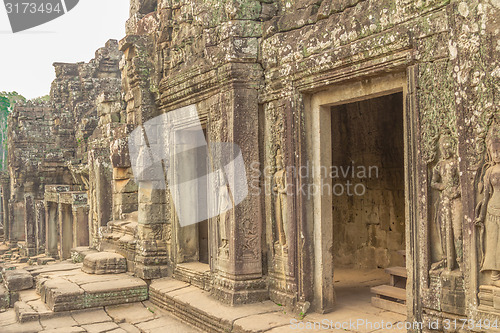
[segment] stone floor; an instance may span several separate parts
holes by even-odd
[[[16,315],[14,309],[10,309],[0,314],[0,332],[5,333],[29,333],[33,332],[54,333],[71,333],[84,332],[95,333],[102,332],[123,333],[127,332],[136,333],[142,332],[147,333],[167,333],[171,332],[180,333],[203,332],[199,330],[181,322],[177,319],[154,306],[148,301],[121,305],[116,305],[104,307],[81,310],[62,312],[56,316],[48,318],[42,318],[38,320],[25,323],[20,323],[16,322]]]
[[[0,313],[0,333],[59,332],[63,333],[80,332],[163,332],[167,333],[202,332],[223,332],[244,333],[263,332],[276,333],[304,331],[358,333],[401,333],[407,330],[397,328],[396,324],[405,322],[405,316],[373,307],[370,303],[370,287],[386,283],[389,276],[381,270],[337,270],[334,277],[337,304],[333,312],[325,315],[310,312],[301,317],[295,316],[282,307],[270,301],[234,307],[224,305],[212,298],[209,293],[188,283],[168,278],[153,280],[149,288],[149,299],[138,303],[126,297],[122,300],[128,304],[109,305],[102,300],[109,298],[109,292],[114,291],[121,282],[136,279],[126,274],[91,275],[81,271],[81,264],[75,264],[67,261],[42,266],[19,263],[15,267],[29,270],[38,283],[38,292],[34,288],[18,291],[19,299],[15,307]],[[52,282],[51,292],[64,298],[67,288],[63,288],[62,282],[77,284],[84,295],[92,291],[100,301],[99,306],[88,309],[62,308],[55,310],[40,291],[41,282],[45,279]],[[383,323],[394,325],[391,329],[376,327]]]
[[[302,318],[293,315],[278,305],[270,301],[234,307],[222,305],[211,297],[209,293],[187,283],[168,278],[156,280],[150,285],[150,301],[188,323],[199,328],[205,332],[261,332],[278,333],[304,331],[358,333],[402,333],[407,331],[403,328],[399,329],[398,324],[403,325],[405,321],[405,316],[371,306],[370,301],[372,295],[369,290],[371,286],[387,283],[387,277],[383,270],[341,270],[335,275],[337,304],[333,312],[325,315],[314,313],[308,313]]]

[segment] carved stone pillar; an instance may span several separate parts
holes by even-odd
[[[73,246],[76,247],[85,246],[89,246],[89,212],[90,208],[87,204],[87,193],[73,193],[72,217],[73,225]]]
[[[266,284],[262,277],[262,257],[261,246],[262,224],[260,211],[261,207],[261,199],[259,194],[250,192],[247,197],[225,214],[229,214],[229,233],[228,256],[218,256],[218,269],[214,279],[214,284],[211,292],[216,298],[231,305],[261,301],[269,298]],[[247,180],[251,182],[252,162],[259,161],[258,118],[257,91],[250,88],[240,88],[229,93],[227,97],[231,102],[225,112],[229,122],[233,127],[228,129],[227,137],[225,141],[233,143],[240,147],[246,170]],[[235,71],[245,71],[252,72],[253,68],[242,65],[243,69],[235,64]],[[241,178],[241,173],[233,176]]]
[[[138,222],[135,264],[135,275],[144,279],[153,279],[167,276],[168,266],[167,246],[166,239],[167,235],[166,204],[165,190],[159,189],[155,181],[140,181],[138,194],[139,200]]]
[[[63,203],[59,202],[58,207],[59,242],[60,246],[59,251],[59,255],[62,260],[71,258],[71,250],[73,243],[73,217],[70,205]]]
[[[36,244],[37,254],[43,253],[45,249],[46,237],[46,232],[45,227],[46,229],[45,210],[45,205],[43,200],[35,200],[35,232]]]
[[[1,176],[0,179],[1,184],[2,188],[2,195],[1,199],[2,211],[2,220],[4,231],[3,229],[4,240],[7,241],[8,239],[9,231],[10,227],[9,216],[9,199],[10,195],[9,182],[9,178],[5,176]]]
[[[57,245],[57,237],[58,233],[57,229],[57,203],[45,201],[45,206],[46,236],[45,253],[47,256],[56,257],[58,252]]]
[[[25,245],[24,254],[29,257],[36,255],[36,233],[35,235],[36,228],[35,203],[32,195],[28,194],[24,196],[25,220],[25,225],[24,223],[25,231]]]

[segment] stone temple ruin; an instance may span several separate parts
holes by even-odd
[[[8,117],[8,167],[1,179],[4,232],[3,279],[7,288],[0,287],[0,307],[15,307],[20,322],[43,315],[36,309],[43,303],[48,313],[147,300],[205,332],[257,332],[237,321],[231,309],[254,303],[276,304],[307,321],[307,315],[335,313],[336,307],[351,296],[339,287],[365,271],[387,270],[391,279],[372,287],[372,305],[405,314],[408,322],[424,323],[408,332],[489,332],[500,317],[500,267],[498,230],[500,218],[500,166],[499,56],[500,4],[495,0],[387,0],[171,1],[131,0],[126,36],[118,42],[110,39],[89,63],[54,63],[56,78],[52,83],[49,102],[18,104]],[[224,201],[228,211],[192,225],[180,226],[173,188],[155,186],[176,168],[185,177],[194,177],[208,162],[181,159],[162,164],[161,172],[149,178],[134,176],[133,166],[140,162],[129,150],[129,135],[148,121],[188,105],[196,107],[206,143],[229,142],[240,147],[245,166],[248,194],[242,202]],[[18,298],[20,290],[35,288],[40,298],[35,305]],[[195,307],[192,295],[205,295],[210,308]],[[448,328],[447,323],[470,320],[477,326]],[[195,206],[202,198],[194,188],[187,202]],[[216,311],[223,306],[232,319],[223,321]],[[285,320],[270,332],[287,332]],[[146,139],[141,149],[154,145]],[[206,184],[211,192],[219,185]],[[82,275],[91,282],[82,284]]]

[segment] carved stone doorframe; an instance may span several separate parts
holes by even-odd
[[[412,112],[406,102],[407,98],[408,86],[405,72],[397,72],[336,85],[326,90],[304,96],[305,108],[306,142],[310,164],[312,171],[311,185],[318,190],[312,193],[307,209],[313,211],[307,215],[312,217],[314,265],[313,272],[314,279],[312,308],[316,311],[323,313],[332,312],[335,302],[333,279],[333,229],[332,206],[332,195],[329,190],[322,194],[321,188],[325,186],[331,188],[332,184],[331,177],[321,177],[321,166],[330,166],[332,162],[331,139],[331,107],[392,94],[402,92],[403,96],[405,146],[405,198],[406,242],[407,253],[409,248],[410,228],[408,224],[409,216],[409,185],[411,171],[409,165],[413,142],[408,134],[408,121]],[[413,271],[413,266],[408,267]]]

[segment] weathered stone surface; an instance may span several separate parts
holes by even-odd
[[[3,273],[4,282],[6,286],[9,291],[18,291],[33,288],[33,277],[31,273],[25,270],[19,269],[14,270],[8,270]]]
[[[150,301],[159,307],[170,312],[194,326],[208,332],[223,332],[232,330],[236,321],[240,318],[262,313],[279,311],[280,307],[269,301],[241,307],[233,307],[226,305],[222,305],[212,298],[209,293],[201,290],[186,283],[174,280],[170,278],[164,278],[153,281],[150,286]],[[252,330],[243,330],[249,332]]]
[[[71,249],[71,257],[73,262],[76,263],[83,263],[85,257],[89,254],[98,252],[97,250],[89,248],[90,247],[79,247]]]
[[[138,303],[131,303],[133,304],[121,305],[107,306],[106,309],[107,314],[112,317],[114,321],[119,323],[124,322],[135,324],[153,319],[155,316],[152,312],[145,308],[142,304]]]
[[[38,321],[40,317],[39,318],[39,313],[36,311],[30,306],[23,301],[17,301],[14,305],[15,312],[19,323],[23,323],[33,321]]]
[[[215,299],[230,304],[254,302],[269,298],[289,309],[335,310],[333,267],[382,267],[405,264],[397,251],[406,250],[408,320],[441,321],[456,318],[499,320],[498,301],[500,267],[491,255],[497,249],[490,223],[498,218],[498,173],[498,58],[498,0],[451,1],[441,0],[414,1],[400,0],[167,1],[132,0],[129,19],[126,24],[126,37],[119,43],[111,41],[88,63],[56,64],[50,103],[18,105],[9,115],[9,175],[3,185],[7,238],[27,253],[33,250],[32,202],[42,199],[44,186],[61,182],[65,193],[75,190],[88,192],[90,246],[117,251],[125,257],[128,270],[147,280],[169,275],[210,291]],[[224,213],[200,224],[179,228],[173,194],[166,188],[151,185],[171,176],[179,166],[165,159],[152,179],[134,176],[126,139],[131,132],[156,117],[188,105],[195,105],[207,142],[230,142],[240,146],[249,180],[258,191]],[[297,174],[297,169],[353,165],[352,161],[379,167],[381,175],[358,182],[368,190],[360,196],[319,193],[325,184],[334,186],[339,178],[349,182],[358,176],[340,177]],[[71,224],[66,199],[60,206],[47,207],[47,253],[57,257],[58,242],[66,258],[73,236],[57,234]],[[203,323],[175,302],[182,297],[191,300],[194,286],[156,300],[210,331],[234,327],[210,318]],[[59,200],[59,194],[45,186],[45,202]],[[88,278],[93,291],[102,290],[101,282]],[[21,261],[20,253],[10,252],[3,259]],[[193,189],[189,209],[196,205],[198,189]],[[143,140],[144,148],[155,144],[154,135]],[[158,322],[154,320],[143,329],[154,329]],[[67,215],[54,224],[58,211]],[[180,167],[184,170],[198,163],[193,162]],[[84,277],[70,282],[80,286]],[[194,265],[207,265],[200,272]],[[487,267],[480,267],[486,257]],[[203,314],[209,313],[202,303]]]
[[[10,296],[8,291],[4,286],[0,284],[0,309],[5,309],[9,308],[10,304]]]
[[[98,323],[111,321],[113,316],[110,317],[107,312],[102,309],[86,309],[84,310],[72,311],[71,314],[72,318],[80,325]]]
[[[64,262],[55,264],[47,265],[42,266],[44,267],[39,267],[35,266],[27,267],[26,270],[30,270],[29,271],[33,277],[36,277],[41,274],[55,272],[60,272],[69,271],[80,270],[82,266],[82,264],[76,264],[67,262]]]
[[[85,256],[83,263],[82,271],[91,274],[100,274],[123,273],[127,271],[127,263],[125,257],[119,254],[110,252],[98,252],[96,253],[92,253]]]
[[[142,301],[148,298],[148,289],[147,285],[143,280],[124,274],[101,275],[87,274],[79,270],[66,272],[62,271],[42,274],[37,277],[37,290],[42,299],[52,311],[56,312],[72,310],[77,310],[102,306]]]

